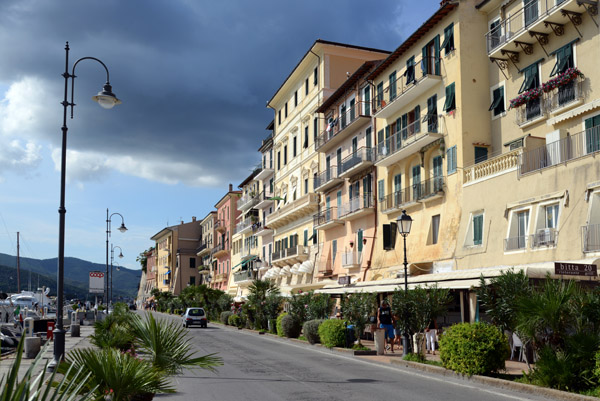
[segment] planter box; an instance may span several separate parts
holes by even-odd
[[[376,350],[354,350],[354,355],[357,356],[368,356],[377,355],[377,354]]]

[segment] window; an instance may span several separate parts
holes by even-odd
[[[508,236],[505,242],[505,251],[509,251],[523,249],[527,248],[529,228],[529,218],[530,212],[529,208],[512,212],[510,219]]]
[[[317,230],[313,228],[313,232],[312,237],[313,245],[317,244],[318,239],[318,235]]]
[[[195,281],[196,277],[195,276],[191,276],[190,279],[189,284],[191,285],[189,286],[193,286],[195,285]]]
[[[431,244],[437,244],[439,239],[439,234],[440,214],[432,216],[431,227]]]
[[[284,116],[286,119],[288,115],[288,103],[286,102],[284,109],[285,109]]]
[[[194,258],[190,258],[189,261],[189,267],[192,268],[196,268],[196,259]]]
[[[317,86],[318,82],[318,67],[316,67],[314,68],[313,77],[313,85],[316,86]]]
[[[297,107],[298,103],[298,91],[296,90],[294,94],[294,107]]]
[[[497,19],[491,23],[489,27],[490,29],[488,39],[488,50],[494,49],[500,45],[502,34],[502,27],[500,23],[500,19]]]
[[[389,224],[382,224],[383,232],[383,250],[393,250],[395,247],[397,229],[397,225],[394,221]]]
[[[307,148],[308,147],[309,137],[309,130],[308,126],[309,125],[305,126],[304,135],[304,141],[303,148]]]
[[[310,79],[306,78],[305,83],[305,95],[308,95],[309,89],[309,80]]]
[[[538,11],[538,0],[523,0],[524,10],[524,18],[525,26],[528,26],[537,20],[539,15]]]
[[[336,263],[335,262],[337,251],[337,240],[333,240],[332,243],[332,265]]]
[[[366,86],[363,91],[363,96],[364,114],[366,116],[370,116],[370,86]]]
[[[456,145],[447,150],[447,156],[446,154],[447,162],[447,173],[450,174],[456,172],[457,166],[457,150]]]
[[[380,202],[384,202],[383,201],[385,198],[385,187],[384,180],[379,180],[378,183],[378,198]]]
[[[453,24],[452,22],[449,26],[444,29],[444,40],[441,46],[441,48],[445,50],[445,55],[448,55],[453,49],[454,51],[454,35]]]
[[[397,92],[396,87],[396,70],[389,75],[389,89],[390,93],[389,97],[390,101],[393,101],[396,97]]]
[[[282,124],[281,123],[281,110],[279,110],[278,113],[278,125]]]
[[[591,118],[585,119],[586,145],[587,154],[595,152],[600,151],[600,114]]]
[[[284,148],[283,153],[284,161],[284,165],[287,165],[287,145],[285,145]]]
[[[434,194],[443,190],[443,169],[442,156],[438,155],[433,158],[433,176],[434,182],[433,181],[434,190]]]
[[[484,161],[487,160],[488,155],[488,151],[487,147],[483,147],[475,146],[474,149],[475,155],[475,159],[474,159],[476,164]]]
[[[539,67],[538,69],[539,62],[537,62],[527,67],[522,70],[524,78],[523,82],[519,90],[519,94],[534,88],[538,87],[540,83],[539,76]]]
[[[415,57],[413,56],[407,60],[406,69],[404,73],[404,75],[406,79],[406,84],[408,85],[416,82],[415,73]]]
[[[318,119],[315,117],[313,120],[313,138],[315,142],[316,142],[318,134]]]
[[[383,95],[383,82],[380,82],[377,86],[377,100],[376,105],[378,108],[382,107]]]
[[[451,111],[456,109],[455,94],[455,83],[451,83],[450,85],[445,88],[445,92],[446,98],[443,110],[447,112]]]
[[[373,147],[372,146],[371,129],[371,127],[368,127],[365,132],[366,147],[369,148]],[[368,157],[371,157],[371,155],[368,155]]]
[[[303,239],[303,246],[306,247],[308,246],[308,229],[306,229],[304,230]]]
[[[482,213],[477,215],[473,216],[472,225],[473,223],[473,245],[480,245],[482,244],[483,232],[483,217]]]
[[[504,91],[504,85],[499,87],[492,90],[492,103],[488,110],[493,112],[492,113],[494,117],[500,115],[505,112]]]
[[[297,153],[297,137],[293,137],[293,152],[292,156],[295,157],[296,157]]]
[[[308,181],[309,181],[307,177],[304,181],[304,194],[308,194],[309,186]]]
[[[436,133],[438,129],[438,125],[437,102],[437,95],[434,95],[427,99],[427,113],[424,117],[422,121],[427,124],[427,132],[431,132]]]
[[[550,75],[551,77],[557,74],[560,74],[564,72],[569,68],[574,68],[574,59],[573,54],[572,43],[570,43],[560,48],[553,53],[550,53],[556,55],[556,62],[552,70]]]
[[[421,68],[424,76],[430,74],[436,75],[440,75],[440,53],[439,34],[434,38],[435,39],[422,48],[422,57]]]
[[[278,151],[277,154],[277,169],[280,170],[281,168],[281,151]]]

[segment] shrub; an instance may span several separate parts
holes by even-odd
[[[325,320],[318,328],[318,333],[322,344],[329,348],[338,347],[342,347],[345,345],[346,333],[345,335],[346,330],[344,322],[342,320],[334,319]]]
[[[233,315],[233,313],[229,311],[225,311],[220,313],[220,322],[227,325],[228,323],[229,317]]]
[[[464,323],[451,326],[443,335],[440,340],[440,357],[444,367],[465,375],[484,374],[493,373],[505,368],[505,361],[509,354],[509,346],[506,337],[494,326],[482,322],[477,323]]]
[[[228,320],[228,324],[232,326],[241,327],[242,327],[243,321],[242,323],[242,318],[238,315],[233,314],[229,316]]]
[[[277,319],[269,319],[270,325],[270,332],[273,334],[277,334]]]
[[[318,333],[319,326],[325,321],[322,319],[316,319],[305,322],[303,326],[303,333],[306,338],[310,344],[320,343],[319,331]]]
[[[284,335],[282,326],[281,322],[284,317],[288,315],[288,314],[284,312],[277,317],[276,322],[276,327],[277,335],[281,337],[285,336]]]
[[[294,317],[290,315],[286,315],[281,319],[281,323],[282,331],[285,337],[290,338],[298,338],[301,330],[301,326],[299,322]]]

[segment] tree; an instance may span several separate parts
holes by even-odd
[[[308,305],[306,313],[307,314],[306,319],[309,320],[322,319],[326,319],[330,316],[334,303],[333,299],[331,298],[329,294],[316,294],[310,291],[310,296],[308,300]]]
[[[136,261],[140,263],[143,272],[146,273],[147,271],[147,260],[148,254],[155,248],[151,247],[147,250],[142,252],[136,257]]]
[[[268,324],[267,321],[269,318],[267,311],[267,299],[273,303],[277,302],[280,291],[278,286],[270,280],[265,280],[255,279],[249,287],[248,305],[252,310],[252,316],[255,322],[262,329],[266,328]],[[275,308],[274,304],[269,305],[269,309]]]
[[[347,296],[343,296],[341,300],[341,308],[342,316],[352,324],[354,325],[355,334],[360,344],[360,337],[369,321],[369,317],[374,315],[377,307],[376,293],[360,293],[348,294]]]

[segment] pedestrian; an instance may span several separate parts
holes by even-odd
[[[436,322],[433,318],[430,322],[429,326],[427,327],[425,331],[426,340],[426,344],[427,354],[431,353],[431,354],[435,355],[435,345],[437,330],[437,324]]]
[[[395,335],[393,321],[394,321],[391,309],[386,299],[381,301],[381,306],[378,308],[377,317],[379,328],[383,328],[385,331],[385,342],[386,350],[389,349],[391,353],[394,353],[394,343]]]

